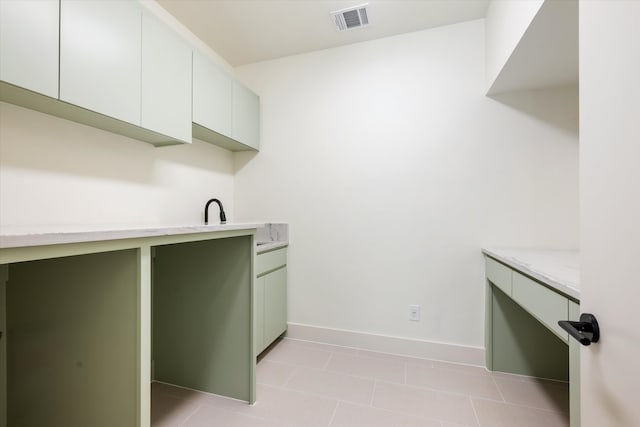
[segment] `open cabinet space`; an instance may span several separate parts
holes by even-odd
[[[153,380],[193,389],[223,395],[246,401],[251,401],[251,384],[254,374],[254,365],[252,361],[251,330],[252,291],[251,262],[253,254],[250,235],[238,238],[220,239],[160,246],[153,248],[152,322],[153,336]]]
[[[155,357],[155,379],[183,387],[195,389],[253,403],[255,399],[255,364],[252,334],[255,224],[240,225],[115,231],[20,236],[0,249],[0,426],[111,427],[149,426],[151,421],[151,401],[152,361]],[[48,244],[37,244],[48,237]]]
[[[139,408],[138,363],[138,250],[122,250],[118,251],[15,263],[2,266],[8,277],[6,284],[6,332],[3,336],[3,348],[6,352],[6,425],[25,426],[136,426]]]

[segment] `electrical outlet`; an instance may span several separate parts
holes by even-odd
[[[418,305],[410,305],[409,308],[409,320],[414,321],[419,321],[420,319],[420,306]]]

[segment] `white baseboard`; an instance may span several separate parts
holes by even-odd
[[[348,347],[385,353],[471,365],[485,367],[485,352],[484,348],[420,340],[416,339],[389,336],[338,329],[327,328],[289,322],[286,337],[288,338]]]

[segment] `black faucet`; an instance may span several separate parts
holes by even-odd
[[[204,215],[204,222],[206,226],[208,223],[208,211],[209,205],[213,202],[217,203],[219,207],[220,213],[220,223],[225,225],[226,221],[226,217],[222,203],[217,199],[213,198],[208,201],[205,206]]]

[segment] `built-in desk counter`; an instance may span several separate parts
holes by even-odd
[[[579,342],[569,338],[567,333],[557,323],[561,320],[578,320],[580,291],[579,280],[579,256],[577,251],[514,249],[482,249],[485,255],[486,295],[486,309],[485,340],[487,369],[570,382],[570,417],[571,427],[579,427]]]
[[[156,380],[227,396],[253,403],[255,399],[255,351],[253,347],[253,285],[255,280],[256,230],[263,223],[200,226],[180,226],[110,230],[80,230],[51,233],[0,235],[0,421],[0,425],[68,425],[146,427],[150,426],[150,381]]]

